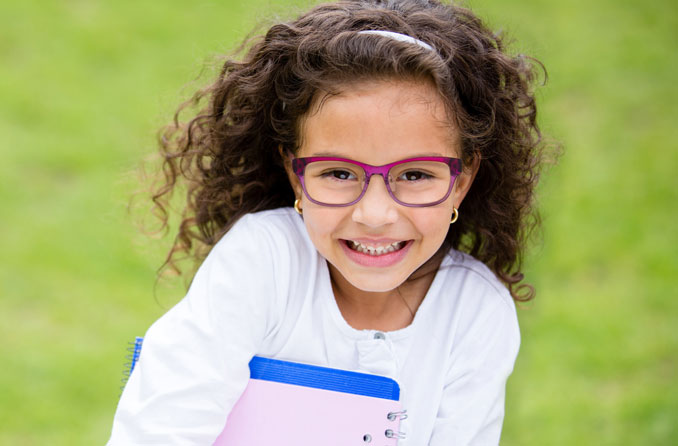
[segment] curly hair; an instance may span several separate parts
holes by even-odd
[[[475,180],[464,201],[464,216],[451,228],[441,249],[453,248],[467,252],[487,265],[507,286],[514,299],[522,301],[533,298],[534,288],[524,283],[521,268],[527,237],[540,221],[532,203],[542,157],[541,136],[536,120],[536,105],[532,87],[542,64],[531,58],[506,54],[502,38],[492,32],[469,9],[432,0],[351,0],[318,5],[295,20],[272,25],[265,35],[249,43],[240,60],[226,59],[215,82],[200,91],[177,110],[173,122],[161,132],[162,171],[160,185],[153,188],[152,197],[164,227],[169,221],[169,200],[175,187],[185,181],[187,197],[177,235],[164,264],[178,271],[176,255],[183,254],[200,260],[240,217],[248,213],[291,205],[295,198],[278,147],[295,153],[300,144],[300,124],[319,94],[333,94],[357,81],[375,79],[424,79],[432,81],[449,110],[461,139],[462,161],[467,166],[476,156],[482,159]],[[434,47],[435,51],[365,33],[360,30],[385,30],[409,35]],[[180,122],[179,113],[193,105],[198,111],[188,122]]]

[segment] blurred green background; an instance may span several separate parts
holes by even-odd
[[[177,280],[154,286],[156,268],[161,264],[171,238],[153,239],[140,234],[136,216],[149,214],[143,196],[135,214],[127,214],[128,198],[140,186],[134,170],[155,150],[155,134],[182,101],[211,76],[196,78],[213,57],[230,51],[254,26],[276,16],[290,17],[290,2],[265,0],[235,1],[27,0],[0,4],[0,393],[0,445],[89,445],[106,443],[117,401],[126,345],[184,294],[183,281]],[[553,2],[542,0],[472,0],[467,4],[515,40],[512,49],[539,57],[549,70],[549,81],[539,94],[542,130],[565,147],[559,165],[547,171],[539,191],[545,231],[528,258],[527,276],[537,286],[538,298],[520,310],[523,346],[509,385],[503,445],[678,445],[678,261],[677,201],[678,5],[674,0],[612,0]]]

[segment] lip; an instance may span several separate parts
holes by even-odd
[[[352,250],[347,244],[347,240],[341,239],[339,242],[347,257],[354,262],[362,266],[371,267],[388,267],[396,264],[405,258],[414,241],[408,239],[404,247],[397,251],[377,256],[373,256]],[[349,239],[367,245],[384,245],[404,240],[384,239]]]

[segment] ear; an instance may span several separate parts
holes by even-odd
[[[469,165],[465,166],[462,172],[455,181],[453,196],[454,196],[453,200],[455,208],[459,208],[468,191],[469,191],[478,171],[481,160],[481,156],[479,153],[475,153],[471,162]]]
[[[278,150],[284,165],[285,170],[287,174],[290,184],[293,189],[296,198],[302,198],[302,187],[298,177],[294,172],[292,168],[291,158],[289,153],[285,151],[282,145],[278,145]]]

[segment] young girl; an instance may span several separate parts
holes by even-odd
[[[520,261],[526,233],[534,226],[531,207],[539,160],[539,133],[532,90],[533,66],[524,58],[507,55],[500,40],[467,9],[430,0],[358,0],[319,5],[293,22],[276,24],[250,48],[242,61],[227,60],[216,82],[195,97],[209,102],[189,124],[171,126],[163,139],[165,184],[153,197],[164,211],[167,197],[181,178],[188,185],[188,200],[180,230],[167,262],[172,265],[177,254],[209,252],[192,281],[187,297],[149,328],[139,362],[120,399],[109,445],[212,445],[249,380],[248,364],[253,355],[387,376],[400,383],[402,404],[409,414],[400,427],[407,435],[398,445],[497,445],[504,415],[505,385],[519,349],[519,333],[513,300],[530,300],[534,291],[521,282]]]

